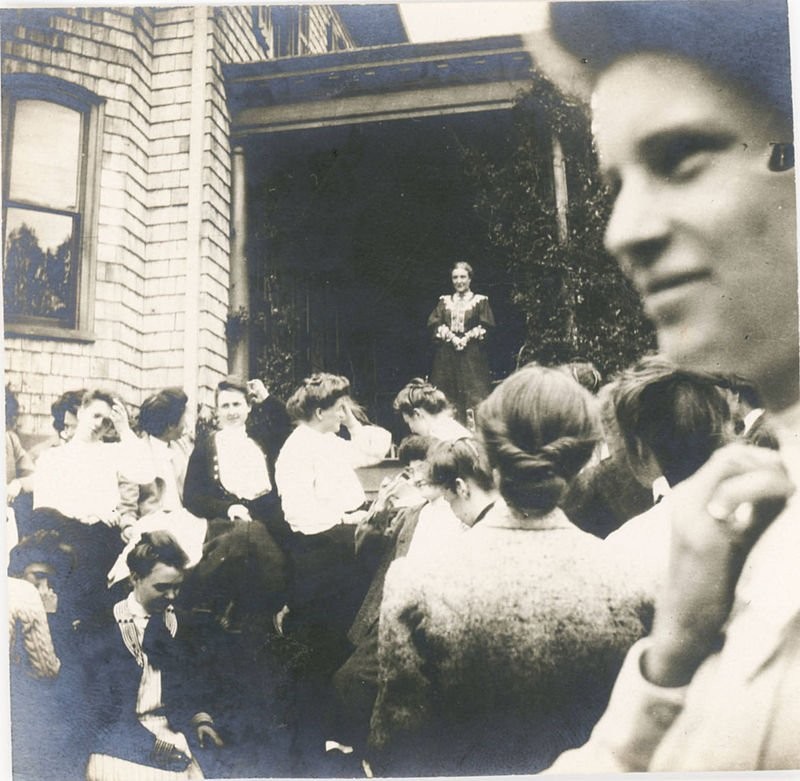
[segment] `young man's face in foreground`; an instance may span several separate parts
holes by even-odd
[[[615,198],[605,242],[642,295],[646,312],[656,325],[661,349],[674,361],[693,368],[736,373],[757,381],[770,406],[781,408],[797,399],[798,354],[795,195],[793,170],[773,171],[768,167],[773,145],[792,142],[790,126],[696,63],[662,54],[642,54],[617,62],[599,78],[593,101],[593,125],[602,167]]]

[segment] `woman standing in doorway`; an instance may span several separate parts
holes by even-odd
[[[460,260],[453,265],[451,276],[454,292],[440,297],[437,305],[428,319],[428,325],[436,345],[436,349],[431,376],[431,383],[441,389],[457,411],[458,418],[463,422],[467,422],[467,411],[475,408],[489,393],[489,371],[487,355],[485,347],[487,334],[496,324],[487,296],[471,292],[473,270],[469,263]]]

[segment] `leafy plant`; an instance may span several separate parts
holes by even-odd
[[[600,177],[586,113],[581,106],[570,101],[550,82],[537,74],[530,89],[520,96],[514,108],[512,151],[504,163],[493,163],[484,151],[465,151],[465,162],[477,189],[475,208],[484,220],[492,243],[502,251],[513,286],[512,300],[525,314],[525,340],[518,357],[518,365],[533,360],[549,365],[565,362],[579,355],[592,361],[606,376],[628,365],[654,346],[654,331],[644,316],[638,296],[603,245],[603,236],[610,209],[610,199]],[[567,190],[566,234],[558,224],[552,154],[556,138],[563,152]]]

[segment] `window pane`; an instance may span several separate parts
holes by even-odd
[[[3,270],[5,314],[7,318],[26,316],[50,318],[66,325],[74,325],[75,315],[76,265],[73,258],[74,218],[17,208],[9,208],[7,212],[5,249]]]
[[[9,195],[10,199],[66,210],[76,210],[78,197],[78,176],[81,124],[82,115],[77,111],[54,103],[37,100],[18,100],[15,109]]]

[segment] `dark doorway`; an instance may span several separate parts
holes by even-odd
[[[500,379],[513,370],[522,339],[522,316],[510,303],[511,288],[502,254],[490,244],[490,228],[475,209],[475,185],[466,170],[465,150],[477,150],[498,162],[509,152],[511,125],[510,111],[495,111],[273,133],[248,140],[245,147],[248,181],[249,258],[251,296],[251,367],[265,375],[283,396],[308,373],[325,370],[349,376],[356,395],[377,422],[398,430],[390,406],[395,394],[412,376],[425,376],[430,372],[431,346],[425,323],[439,296],[450,291],[449,270],[455,260],[467,260],[475,267],[474,291],[488,295],[498,322],[490,350],[493,379]]]

